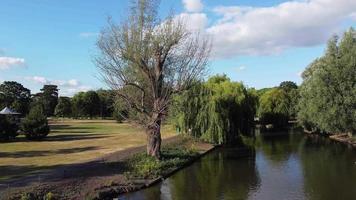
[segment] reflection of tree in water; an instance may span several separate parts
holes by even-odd
[[[302,136],[299,134],[286,134],[284,131],[284,134],[275,136],[270,136],[260,135],[255,138],[255,144],[256,150],[260,150],[268,159],[265,160],[272,162],[271,163],[271,164],[276,165],[284,165],[285,162],[289,160],[291,156],[296,154],[301,145],[302,140]]]
[[[304,178],[304,188],[310,200],[356,199],[356,190],[355,186],[356,182],[356,166],[354,163],[356,160],[356,153],[351,149],[349,149],[326,138],[318,137],[311,138],[309,137],[305,139],[305,145],[300,154]]]
[[[250,190],[257,187],[259,183],[259,180],[255,165],[255,152],[250,150],[248,151],[241,152],[233,148],[223,148],[225,149],[220,149],[205,157],[200,161],[185,170],[183,170],[170,179],[170,190],[172,199],[176,200],[195,199],[202,199],[207,200],[214,199],[246,199]],[[241,158],[241,153],[246,155]]]

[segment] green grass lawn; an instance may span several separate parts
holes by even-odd
[[[41,141],[28,141],[23,136],[19,136],[16,141],[7,143],[0,143],[0,180],[4,180],[14,176],[20,176],[61,165],[77,163],[94,159],[109,153],[126,149],[132,147],[144,145],[146,137],[143,129],[136,126],[125,123],[120,124],[113,120],[72,120],[68,119],[62,120],[50,120],[51,132],[45,140]],[[169,126],[162,128],[162,137],[166,138],[174,135],[174,130]]]

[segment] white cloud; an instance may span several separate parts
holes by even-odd
[[[78,35],[83,38],[85,38],[96,37],[100,34],[96,32],[83,32]]]
[[[31,80],[32,80],[37,83],[44,84],[50,84],[50,83],[46,78],[38,76],[32,76],[34,77],[29,77],[26,79]]]
[[[216,23],[206,30],[212,37],[214,41],[214,56],[222,58],[226,58],[241,55],[264,55],[275,54],[292,47],[305,47],[323,44],[333,34],[340,32],[341,26],[344,20],[354,16],[356,8],[356,1],[348,0],[303,0],[299,1],[291,1],[282,3],[272,7],[241,7],[237,6],[225,7],[215,7],[214,12],[222,17]]]
[[[182,23],[185,23],[188,30],[193,31],[204,31],[207,25],[208,19],[207,15],[204,13],[181,13],[175,17],[176,20],[180,20],[184,22]]]
[[[202,11],[203,7],[204,7],[201,1],[202,0],[184,0],[182,1],[184,5],[186,11],[191,12],[198,12]]]
[[[88,86],[80,86],[76,87],[64,88],[60,89],[60,95],[63,96],[73,96],[77,93],[79,92],[83,92],[88,91],[92,89],[92,87]]]
[[[238,71],[242,71],[246,69],[246,66],[242,65],[237,68]]]
[[[82,91],[87,91],[93,88],[90,86],[82,85],[79,81],[75,79],[67,80],[56,80],[48,79],[44,77],[40,76],[31,76],[29,77],[25,77],[25,79],[42,85],[49,84],[57,85],[59,87],[59,91],[60,95],[65,96],[72,96],[76,93]]]
[[[18,66],[25,66],[25,60],[23,58],[7,57],[0,57],[0,70],[8,69]]]

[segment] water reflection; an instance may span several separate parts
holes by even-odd
[[[250,143],[252,148],[221,148],[211,153],[189,167],[180,171],[160,184],[144,190],[121,196],[120,199],[131,200],[142,199],[146,200],[169,199],[177,200],[196,199],[212,200],[219,199],[299,199],[321,200],[348,199],[356,199],[356,155],[355,151],[344,146],[319,137],[313,138],[307,137],[302,134],[292,132],[281,136],[268,136],[257,133],[255,138]]]
[[[121,199],[143,199],[147,200],[168,199],[178,200],[195,199],[204,199],[208,200],[223,199],[229,200],[238,199],[246,199],[248,195],[249,191],[258,189],[259,181],[255,163],[255,152],[251,149],[240,150],[235,148],[226,148],[224,149],[218,149],[213,153],[209,154],[193,165],[181,171],[158,185],[140,192],[133,193],[120,198]]]

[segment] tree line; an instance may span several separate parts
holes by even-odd
[[[27,138],[31,140],[35,140],[42,139],[47,136],[50,131],[50,126],[49,128],[47,117],[60,117],[83,118],[91,118],[98,117],[105,118],[109,117],[121,122],[126,112],[122,108],[115,98],[115,93],[111,90],[105,90],[101,89],[96,91],[80,92],[71,97],[58,97],[58,87],[55,85],[44,85],[39,93],[31,94],[30,90],[26,88],[21,84],[13,81],[5,81],[0,86],[0,109],[7,107],[19,113],[19,116],[5,115],[0,115],[0,140],[9,140],[14,138],[19,134],[19,130],[24,133]]]
[[[0,86],[0,108],[8,107],[18,112],[23,116],[25,116],[30,112],[30,108],[37,105],[41,106],[44,111],[44,114],[48,117],[56,116],[59,117],[86,118],[103,117],[101,118],[112,117],[121,118],[113,113],[114,111],[120,109],[115,99],[115,91],[100,89],[96,91],[79,92],[72,97],[67,97],[63,96],[59,97],[58,93],[59,89],[56,85],[44,85],[40,92],[35,94],[31,94],[30,90],[26,88],[21,84],[13,81],[5,81]]]
[[[241,83],[232,82],[225,76],[215,76],[204,82],[199,82],[188,91],[179,96],[175,97],[176,103],[172,106],[173,120],[179,131],[204,140],[210,142],[219,144],[228,143],[235,140],[238,135],[250,132],[245,128],[253,125],[254,116],[263,127],[272,127],[273,131],[290,127],[290,121],[298,122],[307,132],[330,133],[347,133],[354,136],[356,128],[356,31],[351,27],[340,40],[336,35],[330,39],[324,55],[312,62],[305,70],[302,75],[303,81],[299,88],[296,83],[289,81],[282,82],[279,86],[257,90],[247,88]]]

